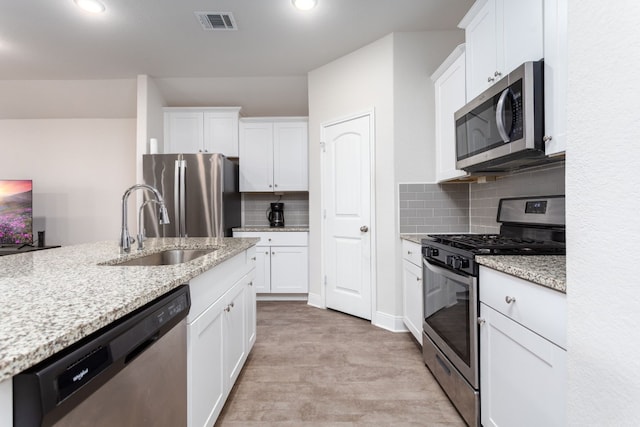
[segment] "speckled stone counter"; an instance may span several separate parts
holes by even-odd
[[[233,228],[232,231],[237,232],[308,232],[310,227],[306,226],[290,226],[280,227],[258,226],[245,226],[243,227]]]
[[[423,238],[427,238],[428,234],[401,234],[400,237],[402,239],[413,242],[419,244],[423,243],[421,242]]]
[[[254,245],[259,239],[217,238],[162,238],[146,240],[143,252],[133,248],[130,254],[120,255],[117,242],[101,242],[0,257],[0,382],[30,367],[99,329]],[[212,253],[182,264],[163,266],[113,266],[118,262],[171,248],[217,248]]]
[[[566,256],[560,256],[549,255],[541,256],[511,256],[493,255],[491,256],[476,256],[475,260],[480,264],[505,273],[530,281],[534,283],[554,289],[561,292],[566,293]]]

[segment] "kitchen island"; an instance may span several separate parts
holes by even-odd
[[[11,377],[41,361],[164,294],[254,246],[258,239],[216,238],[158,238],[145,241],[145,250],[120,255],[117,243],[113,241],[76,245],[0,258],[0,358],[0,414],[11,413]],[[120,262],[168,249],[176,248],[193,249],[216,248],[211,253],[182,264],[159,266],[117,266]]]

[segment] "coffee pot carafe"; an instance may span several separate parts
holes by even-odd
[[[276,203],[271,203],[270,207],[267,211],[267,218],[269,222],[271,227],[284,227],[285,223],[284,218],[284,203],[278,202]]]

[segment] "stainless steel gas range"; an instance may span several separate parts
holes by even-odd
[[[501,199],[498,206],[497,220],[501,225],[499,234],[483,234],[431,235],[422,241],[424,298],[423,339],[423,354],[425,362],[468,425],[480,426],[480,374],[479,369],[478,290],[482,283],[475,255],[524,255],[565,254],[565,196],[544,196]]]

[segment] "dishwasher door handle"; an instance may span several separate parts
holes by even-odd
[[[143,352],[157,341],[158,341],[161,335],[157,332],[152,336],[144,341],[136,347],[126,355],[124,361],[125,365],[127,365]]]

